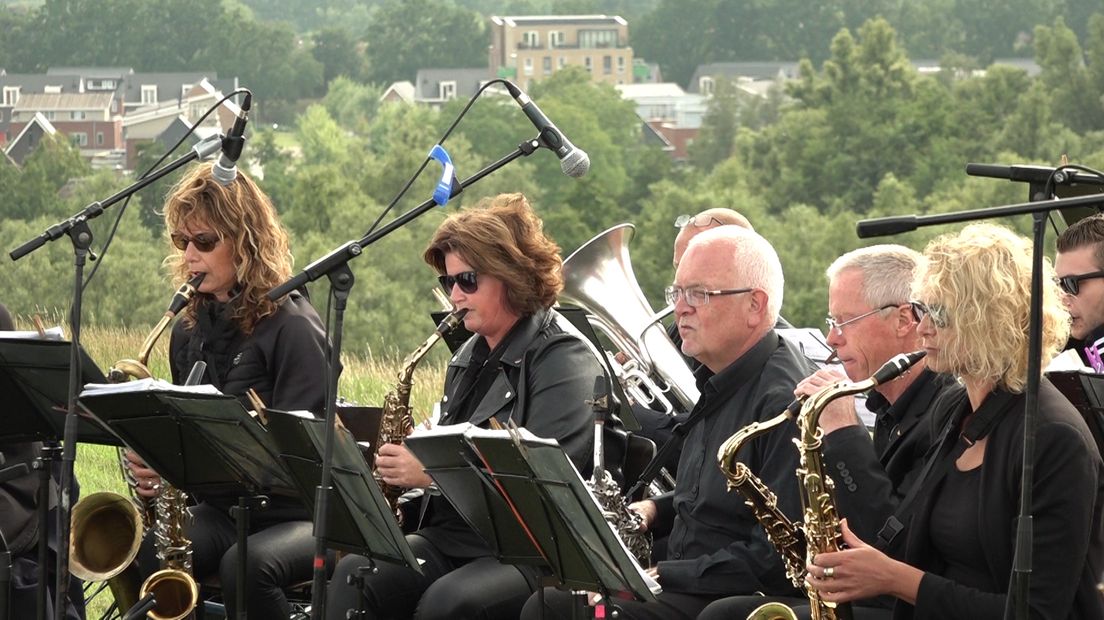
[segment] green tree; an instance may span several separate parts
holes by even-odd
[[[444,0],[388,0],[373,10],[373,18],[365,35],[366,49],[365,53],[369,66],[369,80],[385,84],[402,80],[413,80],[418,69],[431,67],[446,68],[487,66],[486,48],[487,40],[484,23],[479,15]]]
[[[323,66],[323,79],[325,84],[329,85],[335,79],[341,75],[359,81],[364,75],[366,70],[363,56],[358,48],[357,42],[349,31],[342,27],[328,27],[312,35],[313,45],[311,52],[312,57]]]

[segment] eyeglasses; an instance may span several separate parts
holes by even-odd
[[[681,296],[689,306],[694,307],[702,306],[708,304],[710,297],[717,296],[732,295],[746,293],[755,290],[754,288],[707,290],[701,287],[684,288],[676,286],[667,286],[664,291],[666,302],[670,305],[675,305]]]
[[[447,294],[451,294],[453,289],[454,285],[458,285],[461,291],[467,294],[472,294],[476,292],[478,288],[477,275],[476,271],[466,271],[451,275],[440,275],[438,278],[439,283]]]
[[[200,233],[194,236],[190,237],[182,233],[175,232],[170,235],[173,244],[178,250],[185,251],[189,243],[193,244],[198,251],[202,253],[210,253],[220,242],[221,240],[216,233]]]
[[[1054,280],[1064,292],[1072,296],[1077,296],[1079,292],[1079,285],[1082,280],[1104,278],[1104,271],[1097,271],[1087,273],[1060,277],[1056,277]]]
[[[679,216],[675,219],[674,226],[680,229],[690,225],[700,228],[706,227],[714,225],[720,226],[724,224],[714,216],[709,216],[709,220],[703,223],[698,223],[697,220],[700,216],[693,216],[684,214]]]
[[[893,308],[898,307],[903,304],[888,304],[883,306],[841,322],[831,316],[825,317],[825,321],[830,333],[834,328],[842,337],[843,333],[842,328],[853,323],[882,311]]]
[[[946,328],[949,324],[949,319],[947,311],[944,306],[936,304],[926,304],[922,302],[914,300],[909,302],[913,316],[918,323],[922,321],[925,316],[930,318],[933,326],[937,328]]]

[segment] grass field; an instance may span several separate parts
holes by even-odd
[[[339,389],[340,395],[350,401],[366,405],[379,405],[388,391],[394,387],[400,362],[347,356],[343,361],[344,368]],[[103,490],[125,493],[126,489],[121,477],[117,449],[110,446],[79,444],[75,469],[81,488],[82,497]],[[97,328],[82,330],[82,345],[105,372],[116,360],[136,358],[147,334],[133,330]],[[416,373],[411,399],[417,416],[425,416],[438,398],[444,375],[443,356],[429,358],[437,361],[420,366]],[[150,369],[154,376],[167,378],[167,334],[156,345],[150,357]],[[109,595],[104,594],[92,600],[88,612],[88,618],[99,618],[110,603]]]

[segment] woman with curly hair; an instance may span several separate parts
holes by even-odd
[[[267,406],[283,410],[308,410],[318,415],[324,410],[326,346],[323,324],[307,299],[297,291],[277,301],[268,300],[265,293],[292,276],[288,234],[279,221],[271,201],[249,177],[239,170],[236,179],[224,187],[212,177],[210,163],[191,168],[172,190],[165,205],[166,236],[173,250],[166,260],[176,285],[202,273],[206,276],[171,332],[170,363],[173,382],[181,383],[198,360],[207,364],[203,381],[241,399],[246,408],[252,408],[246,394],[252,388]],[[191,509],[193,521],[185,530],[193,546],[194,577],[199,580],[218,574],[231,617],[235,614],[236,588],[245,587],[248,618],[288,617],[290,610],[282,587],[311,579],[314,544],[309,512],[297,498],[272,497],[268,508],[251,515],[246,583],[237,584],[236,524],[228,512],[237,503],[237,496],[205,495]],[[160,478],[131,452],[129,456],[140,495],[153,498],[160,491]],[[151,535],[147,536],[138,562],[146,576],[159,568]]]
[[[468,309],[463,325],[474,334],[453,356],[447,370],[440,422],[446,424],[470,423],[485,428],[494,420],[504,425],[513,422],[540,437],[556,439],[581,473],[590,471],[594,414],[585,401],[592,397],[596,378],[604,375],[600,362],[570,324],[552,306],[563,285],[559,247],[543,233],[542,224],[522,194],[505,194],[447,218],[437,230],[423,257],[438,273],[440,283],[457,308]],[[362,618],[517,618],[525,601],[537,586],[536,575],[512,565],[500,564],[477,533],[471,529],[444,497],[431,495],[419,529],[407,537],[424,574],[403,567],[377,562],[378,571],[365,577],[360,591],[345,580],[368,562],[362,556],[347,556],[338,564],[330,586],[327,617],[340,620],[364,598]],[[432,482],[419,461],[402,445],[380,446],[376,466],[386,484],[408,488],[426,488]]]
[[[1028,324],[1032,266],[1030,241],[994,224],[978,224],[931,242],[925,252],[926,263],[913,282],[914,309],[930,369],[956,375],[965,388],[938,402],[933,413],[948,421],[942,439],[930,458],[936,459],[920,482],[908,530],[903,561],[894,560],[855,537],[844,525],[844,539],[850,549],[817,555],[808,567],[807,583],[829,601],[850,601],[888,593],[897,599],[893,617],[979,620],[1003,618],[1012,570],[1016,522],[1021,494],[1025,393],[1028,376]],[[1083,418],[1046,378],[1040,381],[1031,511],[1034,525],[1029,599],[1031,618],[1104,619],[1104,600],[1094,587],[1104,565],[1104,464]],[[1048,261],[1042,303],[1042,360],[1050,359],[1066,341],[1070,326]]]

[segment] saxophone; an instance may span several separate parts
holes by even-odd
[[[821,600],[818,591],[804,586],[805,567],[818,554],[842,549],[842,532],[833,494],[834,484],[823,468],[821,449],[822,432],[819,426],[819,418],[826,407],[835,399],[864,392],[898,377],[925,356],[925,351],[896,355],[869,378],[857,383],[841,382],[818,391],[804,400],[796,400],[781,414],[764,423],[755,422],[740,430],[722,445],[718,457],[721,468],[730,481],[730,489],[735,485],[745,496],[771,541],[783,557],[791,583],[805,592],[809,601],[812,620],[851,620],[850,604],[838,604]],[[792,418],[794,409],[800,402],[801,406],[797,419],[800,465],[797,472],[803,509],[803,520],[800,525],[792,523],[776,508],[776,496],[741,463],[735,462],[735,454],[743,444]],[[793,618],[773,605],[754,618]]]
[[[652,535],[646,528],[642,516],[629,508],[621,489],[604,464],[604,420],[607,412],[611,409],[612,397],[607,393],[588,401],[595,410],[595,429],[592,476],[585,484],[597,502],[605,519],[611,526],[632,555],[643,568],[651,565]],[[596,392],[606,392],[601,384],[606,383],[600,378],[596,384]]]
[[[156,606],[147,615],[156,620],[175,620],[187,616],[198,602],[198,587],[191,574],[191,543],[183,534],[183,526],[187,518],[186,498],[183,492],[162,482],[162,492],[152,502],[134,492],[135,482],[126,464],[125,449],[119,448],[119,463],[131,494],[130,500],[114,493],[98,493],[81,500],[73,510],[72,540],[83,542],[78,546],[74,543],[71,558],[71,572],[80,578],[107,580],[120,611],[125,612],[149,592],[156,598]],[[180,286],[174,295],[167,310],[145,339],[137,360],[124,359],[117,362],[108,374],[109,382],[116,383],[152,377],[147,363],[155,343],[173,319],[194,296],[205,274],[199,274]],[[133,564],[143,532],[152,528],[162,570],[155,573],[137,588],[137,569]],[[122,542],[130,542],[130,548],[120,551],[119,540],[108,540],[118,536],[118,526],[124,523],[128,535]],[[94,552],[98,548],[113,550]]]
[[[385,396],[374,453],[378,454],[379,447],[385,444],[401,444],[408,435],[414,430],[415,422],[412,409],[409,405],[414,370],[433,346],[447,334],[457,327],[467,313],[468,309],[460,309],[452,312],[443,319],[432,334],[406,358],[398,374],[398,381],[394,388]],[[401,526],[402,517],[397,505],[404,489],[386,483],[374,472],[382,494],[394,512]]]

